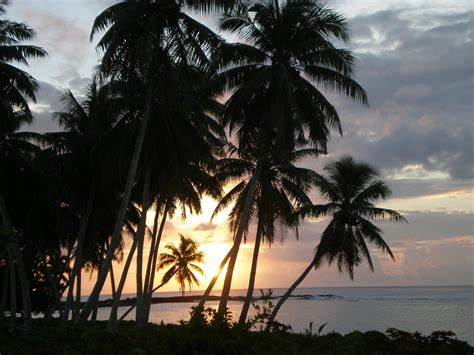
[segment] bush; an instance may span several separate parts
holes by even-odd
[[[410,333],[390,328],[386,334],[374,331],[363,333],[358,331],[343,335],[333,332],[320,336],[289,333],[270,333],[251,331],[236,327],[214,327],[207,323],[202,325],[188,323],[180,325],[164,325],[150,324],[137,331],[133,321],[122,322],[119,335],[105,332],[105,322],[92,322],[79,326],[72,325],[66,330],[60,329],[58,320],[44,321],[34,319],[32,332],[26,335],[20,329],[8,329],[4,322],[0,327],[0,354],[7,354],[129,354],[381,354],[472,354],[474,349],[465,342],[457,340],[453,332],[435,332],[427,336],[416,333]]]

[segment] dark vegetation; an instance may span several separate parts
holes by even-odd
[[[123,321],[120,335],[105,332],[105,322],[90,322],[86,325],[75,325],[66,330],[59,329],[59,323],[56,319],[51,321],[33,320],[33,333],[26,335],[21,331],[9,329],[0,325],[0,353],[5,354],[186,354],[365,354],[457,354],[472,354],[474,349],[464,342],[458,340],[449,332],[435,332],[428,336],[391,329],[384,333],[373,331],[363,333],[356,331],[345,335],[330,333],[323,335],[282,333],[250,332],[237,327],[230,329],[221,329],[207,326],[187,325],[161,325],[149,324],[137,331],[132,321]]]

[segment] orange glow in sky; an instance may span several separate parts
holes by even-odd
[[[220,263],[232,245],[232,240],[228,229],[227,218],[229,209],[221,212],[211,222],[210,218],[217,202],[208,196],[202,199],[202,212],[199,216],[189,214],[185,220],[181,220],[181,210],[177,210],[173,219],[167,221],[160,246],[160,253],[164,251],[164,246],[168,243],[178,243],[180,233],[199,242],[202,250],[205,254],[205,262],[202,266],[205,276],[197,275],[201,284],[192,290],[204,290],[214,275]],[[297,278],[313,255],[313,251],[319,240],[319,236],[326,222],[322,220],[313,220],[306,223],[307,232],[300,235],[300,240],[296,241],[290,232],[283,244],[277,241],[270,247],[266,243],[261,247],[257,273],[256,288],[267,288],[288,287]],[[362,285],[390,284],[390,282],[401,284],[400,280],[409,280],[417,275],[406,257],[407,250],[425,248],[430,255],[438,252],[436,239],[424,246],[417,242],[400,244],[393,241],[388,233],[386,239],[397,255],[397,262],[395,263],[374,250],[373,258],[378,260],[375,274],[368,272],[365,267],[360,267],[356,274],[355,282],[350,281],[346,274],[339,274],[332,268],[324,267],[311,275],[304,281],[303,286],[355,286],[357,281]],[[454,192],[436,193],[431,195],[395,198],[385,202],[383,206],[404,211],[410,221],[412,213],[419,213],[429,208],[449,213],[449,211],[461,211],[472,216],[474,208],[472,202],[474,198],[472,189]],[[251,227],[247,242],[241,246],[233,280],[232,289],[246,289],[251,263],[255,228]],[[135,293],[136,260],[134,259],[129,271],[124,293]],[[84,274],[82,294],[88,294],[92,288],[97,275],[96,271],[90,279],[89,274]],[[407,238],[417,238],[418,225],[397,225],[406,232]],[[473,246],[474,237],[470,235],[461,240],[454,239],[450,242],[454,248],[459,243]],[[173,280],[159,290],[164,291],[177,291],[180,286]],[[122,272],[123,262],[119,264],[114,262],[114,272],[117,283]],[[132,241],[127,237],[124,248],[124,261],[128,253]],[[152,229],[154,211],[149,211],[147,218],[147,225]],[[110,281],[108,279],[101,294],[106,295],[111,293]],[[214,289],[221,290],[225,268]],[[155,285],[159,284],[164,271],[159,270],[155,278]],[[150,240],[146,240],[144,258],[148,257]],[[393,280],[393,275],[401,277]]]

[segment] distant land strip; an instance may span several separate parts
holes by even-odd
[[[187,296],[159,297],[153,297],[151,302],[152,304],[165,303],[184,303],[195,302],[200,301],[203,295],[191,295]],[[290,298],[305,299],[311,299],[315,297],[332,298],[342,298],[336,295],[330,294],[313,295],[307,294],[302,295],[291,295]],[[136,297],[127,297],[129,298],[122,299],[119,304],[119,307],[128,306],[134,305],[136,301]],[[111,307],[112,305],[113,299],[109,298],[110,299],[98,301],[98,307]],[[245,300],[245,296],[231,296],[228,301],[239,301],[243,302]],[[254,297],[253,300],[256,301],[267,299],[278,299],[282,296],[272,296],[270,297]],[[220,301],[220,296],[212,295],[208,297],[208,301]],[[64,308],[65,302],[61,302],[61,306]],[[81,306],[85,304],[85,302],[81,302]]]

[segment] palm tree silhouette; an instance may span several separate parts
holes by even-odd
[[[25,45],[21,42],[34,40],[36,36],[35,31],[25,23],[20,23],[0,18],[0,139],[4,138],[6,134],[14,132],[24,123],[31,123],[33,118],[27,102],[29,100],[36,101],[35,93],[39,86],[36,80],[28,73],[12,64],[17,63],[28,66],[28,60],[32,58],[41,58],[47,55],[46,51],[40,47],[32,45]],[[0,0],[0,15],[4,15],[10,2],[9,0]]]
[[[12,64],[17,63],[28,66],[29,58],[40,58],[47,55],[46,51],[37,46],[21,44],[24,41],[35,40],[36,32],[26,24],[14,22],[0,17],[0,149],[4,145],[8,135],[19,129],[22,124],[31,122],[33,118],[27,100],[36,101],[35,92],[38,88],[38,82],[28,73]],[[18,273],[22,296],[24,325],[27,330],[31,325],[31,307],[30,292],[23,259],[16,241],[12,238],[7,247],[11,256],[8,258],[11,271],[15,262]],[[0,186],[0,215],[2,219],[2,224],[13,234],[13,227],[4,195],[6,186]],[[0,16],[6,14],[6,7],[10,4],[9,0],[0,0]],[[4,171],[10,167],[0,165],[0,171]]]
[[[222,121],[237,138],[240,150],[245,151],[248,146],[258,146],[260,151],[257,160],[242,213],[241,224],[234,236],[234,248],[230,256],[218,312],[222,315],[225,311],[231,287],[233,272],[259,177],[261,166],[271,146],[290,154],[297,145],[306,144],[325,152],[331,127],[342,132],[337,111],[320,91],[329,89],[367,105],[366,92],[351,78],[354,59],[350,51],[337,48],[332,44],[333,40],[347,41],[349,37],[345,19],[333,11],[316,2],[304,1],[287,1],[281,7],[276,0],[276,7],[272,2],[243,5],[237,10],[225,16],[219,24],[222,29],[238,35],[246,43],[226,44],[220,47],[218,62],[224,70],[218,77],[233,93],[227,102]]]
[[[256,236],[248,289],[239,321],[241,323],[245,322],[253,295],[260,245],[263,237],[269,244],[274,242],[275,234],[279,231],[283,239],[288,229],[294,227],[290,218],[299,207],[312,203],[307,194],[315,177],[315,173],[311,170],[295,166],[298,161],[303,158],[315,155],[319,152],[315,149],[306,149],[294,151],[291,156],[282,157],[278,154],[278,150],[274,149],[265,158],[251,206],[251,211],[244,232],[244,239],[246,239],[251,222],[255,221],[257,225]],[[250,180],[256,164],[258,149],[254,148],[244,155],[235,147],[231,146],[229,157],[219,160],[216,164],[216,178],[224,184],[235,181],[239,181],[219,202],[211,218],[230,205],[234,204],[229,216],[230,231],[235,233],[239,227]],[[202,308],[212,288],[208,288],[197,308]],[[218,273],[212,280],[217,281]]]
[[[137,183],[132,191],[132,200],[141,205],[142,217],[136,233],[137,243],[136,247],[137,257],[137,327],[144,325],[148,316],[153,286],[154,273],[162,232],[158,232],[156,228],[160,211],[169,210],[162,213],[162,220],[166,219],[168,214],[172,215],[178,203],[183,205],[183,212],[188,209],[190,213],[200,213],[202,195],[207,194],[217,198],[221,196],[221,187],[217,180],[209,175],[209,167],[214,159],[213,153],[220,150],[225,133],[214,117],[221,106],[214,98],[214,92],[207,87],[208,76],[195,66],[168,63],[166,75],[157,78],[155,84],[159,89],[154,99],[150,121],[145,135],[136,179]],[[154,229],[151,242],[151,251],[147,262],[143,264],[143,256],[146,214],[154,203],[158,212],[155,218]],[[116,329],[116,312],[121,291],[119,286],[109,323],[109,330]],[[136,132],[138,123],[134,120],[130,125],[132,132]],[[139,82],[136,86],[136,90],[144,90],[144,84]],[[143,269],[147,270],[142,278]],[[134,246],[130,252],[136,252]]]
[[[242,324],[246,321],[253,294],[256,276],[257,265],[260,246],[262,239],[270,244],[274,242],[276,231],[280,232],[282,242],[288,229],[294,229],[297,238],[298,234],[297,226],[293,221],[294,211],[312,202],[308,194],[311,187],[311,182],[316,175],[312,170],[296,166],[301,159],[319,154],[316,149],[295,150],[291,156],[282,157],[278,155],[276,149],[263,163],[258,187],[255,196],[255,216],[258,221],[257,226],[256,236],[249,281],[246,295],[238,323]],[[241,197],[239,203],[244,202]],[[238,216],[231,213],[234,217]]]
[[[167,252],[160,254],[160,262],[157,269],[163,269],[169,267],[162,279],[162,284],[169,282],[174,277],[179,284],[181,293],[184,296],[187,285],[190,291],[193,285],[199,285],[199,281],[194,272],[204,275],[204,271],[202,269],[197,263],[202,263],[204,260],[204,253],[198,250],[200,245],[192,239],[180,234],[180,241],[178,246],[171,244],[166,245]]]
[[[390,197],[391,191],[384,181],[378,179],[378,172],[368,164],[355,162],[352,157],[346,157],[329,164],[323,169],[329,174],[325,176],[319,176],[315,182],[316,186],[327,203],[321,204],[304,206],[297,212],[300,218],[318,218],[330,216],[331,220],[322,234],[320,242],[316,249],[314,258],[301,275],[286,292],[276,305],[268,321],[267,330],[270,329],[280,308],[294,290],[306,277],[313,268],[318,269],[326,260],[330,266],[335,261],[339,272],[347,271],[352,280],[354,276],[354,268],[365,260],[369,263],[370,270],[374,270],[367,242],[375,246],[395,260],[389,247],[382,237],[382,230],[372,223],[371,220],[381,220],[387,218],[391,221],[400,222],[406,220],[403,216],[394,210],[376,207],[375,202],[380,199],[386,199]]]
[[[104,260],[100,275],[80,316],[80,321],[86,321],[91,311],[91,305],[97,301],[113,259],[113,252],[118,245],[120,238],[120,233],[134,184],[149,120],[152,113],[158,89],[156,83],[159,76],[166,76],[171,63],[194,64],[205,70],[210,70],[209,54],[220,42],[220,38],[209,29],[181,11],[181,4],[174,1],[123,1],[109,7],[96,18],[91,33],[91,38],[99,32],[106,30],[97,47],[104,51],[99,71],[101,76],[106,77],[120,78],[125,82],[139,74],[144,83],[141,99],[142,107],[132,115],[139,121],[133,152],[111,241],[109,252]],[[127,97],[132,94],[133,86],[122,94]],[[142,283],[138,279],[137,286]],[[215,3],[208,0],[207,4]]]
[[[85,99],[81,102],[67,89],[62,98],[64,106],[63,111],[55,113],[56,118],[64,131],[45,134],[41,140],[58,152],[54,158],[59,171],[64,171],[60,182],[68,192],[66,198],[69,204],[77,209],[80,220],[76,247],[74,251],[74,265],[69,280],[67,298],[63,318],[64,322],[68,320],[76,277],[80,275],[81,266],[85,264],[82,259],[83,247],[89,222],[97,195],[103,194],[107,189],[103,188],[106,175],[106,171],[103,167],[103,154],[107,146],[104,142],[110,134],[119,116],[118,113],[122,107],[116,99],[111,99],[110,86],[100,86],[96,81],[92,81],[84,91]]]

